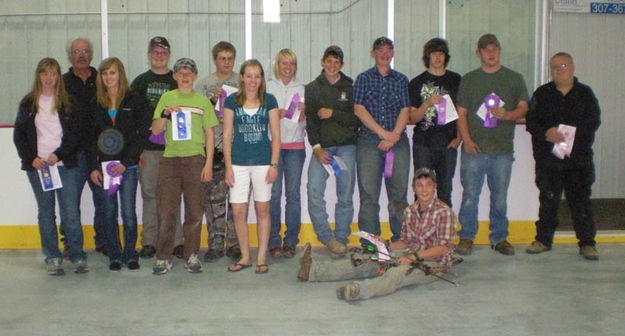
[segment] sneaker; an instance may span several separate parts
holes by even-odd
[[[282,251],[281,247],[274,247],[270,248],[269,252],[272,258],[276,259],[282,257]]]
[[[329,250],[330,250],[332,258],[336,259],[344,257],[347,252],[347,246],[344,244],[339,242],[335,239],[331,239],[326,245]]]
[[[500,253],[504,255],[515,255],[514,248],[508,241],[504,239],[496,244],[497,245],[491,245],[491,248]]]
[[[197,254],[193,253],[188,259],[184,266],[187,271],[191,273],[198,273],[202,272],[202,266],[198,258]]]
[[[551,247],[545,246],[542,242],[538,241],[534,241],[525,249],[526,253],[531,254],[537,254],[551,250]]]
[[[472,252],[473,240],[469,239],[461,238],[458,245],[456,247],[455,252],[462,255],[470,255]]]
[[[305,244],[303,254],[300,260],[300,268],[297,277],[299,281],[305,282],[309,280],[310,270],[312,263],[312,248],[310,242]]]
[[[74,273],[79,274],[83,274],[88,272],[89,270],[88,264],[87,264],[86,260],[82,259],[84,260],[79,260],[74,263],[75,267]]]
[[[156,252],[156,251],[154,246],[150,245],[146,245],[144,246],[143,246],[139,253],[139,255],[141,258],[148,259],[153,258]]]
[[[585,258],[583,259],[592,260],[597,260],[599,259],[599,255],[597,250],[595,246],[589,245],[585,245],[581,247],[580,246],[579,254],[583,256]]]
[[[129,270],[138,270],[140,269],[140,265],[137,260],[131,260],[127,262],[127,266]]]
[[[206,262],[212,263],[217,261],[224,256],[224,252],[220,250],[210,249],[208,249],[203,258]]]
[[[284,246],[282,250],[282,253],[283,257],[288,258],[293,258],[296,252],[294,247],[288,246]]]
[[[232,260],[237,261],[241,259],[241,251],[239,247],[237,246],[231,247],[233,246],[229,247],[228,247],[225,253],[225,255],[231,258]]]
[[[153,268],[153,274],[158,275],[166,274],[169,270],[171,270],[173,266],[170,260],[163,260],[157,259],[155,264]]]
[[[120,271],[122,267],[122,263],[118,261],[112,261],[109,266],[109,270],[115,272]]]
[[[347,301],[351,301],[356,300],[360,293],[360,285],[357,283],[353,282],[349,284],[341,287],[336,290],[336,294],[338,299],[344,300]]]
[[[184,257],[184,245],[179,245],[175,247],[173,251],[173,254],[176,258],[181,259]]]
[[[47,261],[47,274],[53,276],[60,276],[65,275],[64,269],[62,267],[62,259],[60,258],[52,258]]]

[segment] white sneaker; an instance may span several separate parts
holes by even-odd
[[[173,265],[170,260],[159,260],[161,259],[157,260],[154,267],[153,268],[153,274],[158,275],[166,274],[168,271],[172,269]]]
[[[83,274],[88,272],[89,270],[89,268],[86,260],[82,259],[83,260],[79,260],[74,263],[75,268],[74,273],[79,274]]]
[[[197,256],[195,253],[190,255],[190,256],[185,264],[185,268],[188,272],[193,273],[198,273],[202,272],[202,266]]]
[[[64,269],[62,267],[62,259],[60,258],[52,258],[47,261],[47,271],[48,275],[55,276],[60,276],[65,275]]]

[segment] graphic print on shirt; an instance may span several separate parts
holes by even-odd
[[[267,133],[267,111],[265,107],[260,107],[257,112],[251,115],[247,114],[242,108],[237,108],[236,116],[238,123],[238,128],[237,133],[241,135],[242,139],[245,144],[253,145],[262,142]]]
[[[146,96],[150,103],[154,106],[156,106],[161,96],[166,92],[171,90],[171,87],[169,83],[155,82],[151,82],[147,85]]]
[[[438,95],[442,96],[449,93],[449,91],[443,87],[435,85],[433,82],[429,81],[427,83],[423,84],[420,93],[423,103],[433,95]],[[435,126],[437,121],[435,116],[437,115],[435,105],[431,105],[433,106],[428,107],[424,114],[423,118],[419,125],[422,130],[425,131],[431,127]]]

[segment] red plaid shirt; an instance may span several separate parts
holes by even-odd
[[[441,265],[450,265],[453,257],[454,240],[456,233],[455,225],[457,220],[453,210],[437,198],[421,213],[419,213],[417,201],[410,205],[404,210],[402,221],[401,240],[408,242],[408,253],[415,253],[436,246],[447,246],[450,251],[437,261]]]

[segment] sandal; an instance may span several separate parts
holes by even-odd
[[[269,269],[267,264],[257,264],[255,268],[255,273],[258,274],[263,274],[267,273]]]
[[[238,272],[244,269],[251,267],[253,265],[249,264],[236,263],[229,266],[228,269],[229,272]]]

